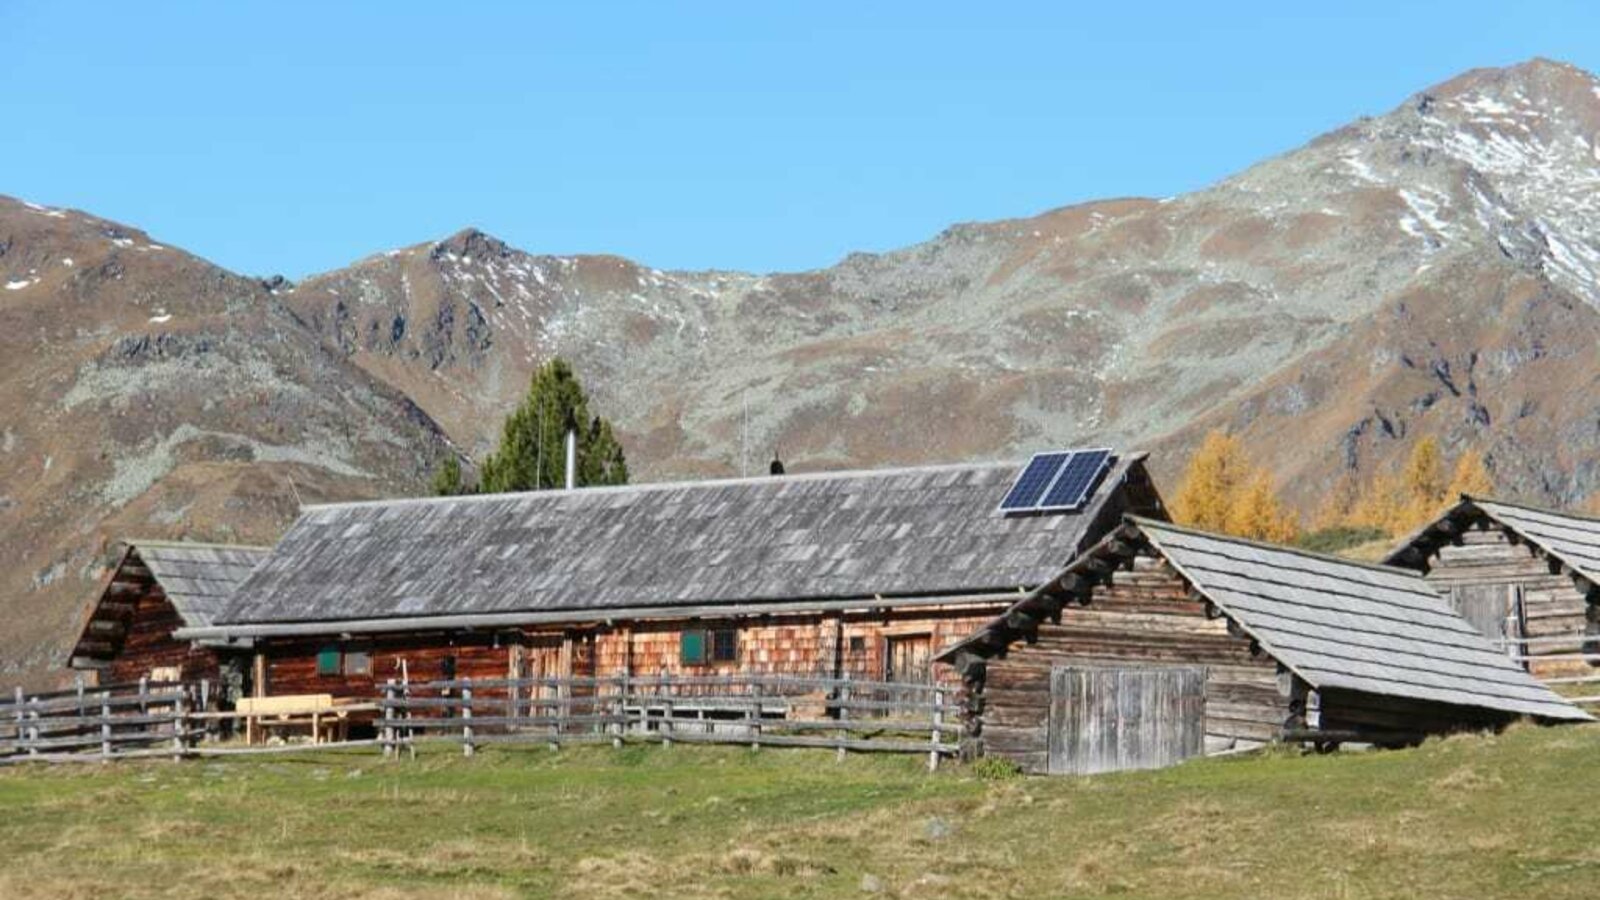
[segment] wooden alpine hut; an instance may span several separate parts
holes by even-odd
[[[916,682],[933,679],[933,655],[1042,583],[1132,512],[1163,515],[1141,454],[1066,450],[1017,463],[957,465],[309,506],[213,623],[181,630],[184,639],[252,644],[257,695],[371,696],[386,680],[771,674]]]
[[[1432,585],[1413,572],[1200,532],[1132,516],[1071,564],[940,656],[958,669],[967,685],[967,751],[1012,759],[1030,772],[1081,773],[1169,765],[1185,758],[1288,740],[1330,746],[1345,742],[1400,746],[1451,730],[1500,726],[1524,716],[1546,721],[1576,721],[1590,718],[1524,672],[1439,598]]]
[[[1387,558],[1388,563],[1416,570],[1471,623],[1512,658],[1546,683],[1600,683],[1593,670],[1600,658],[1600,536],[1600,519],[1503,501],[1463,496],[1458,503],[1403,541]]]
[[[224,656],[243,652],[243,646],[174,638],[179,628],[204,628],[212,625],[239,584],[269,552],[264,547],[147,540],[135,540],[127,544],[83,622],[69,662],[72,668],[94,672],[99,684],[134,682],[144,678],[160,682],[205,680],[219,683]]]

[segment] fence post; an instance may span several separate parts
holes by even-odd
[[[662,743],[664,748],[670,748],[672,744],[672,736],[675,730],[674,719],[674,707],[672,695],[668,692],[668,676],[662,674],[660,682],[660,694],[662,703],[663,717],[660,730],[662,734]]]
[[[40,753],[36,743],[40,740],[40,724],[41,712],[36,708],[29,711],[28,716],[30,722],[29,731],[29,757],[36,757]],[[29,701],[36,705],[39,701],[39,697],[34,697]]]
[[[612,744],[615,749],[620,749],[623,745],[623,738],[627,725],[627,703],[629,687],[628,676],[625,669],[617,683],[617,694],[614,709],[615,720],[613,724],[614,731]]]
[[[101,691],[101,752],[102,762],[110,762],[112,755],[112,733],[110,695],[110,691]]]
[[[463,756],[470,757],[474,755],[472,719],[472,691],[469,679],[463,679],[461,691],[461,716],[463,723]]]
[[[943,721],[943,690],[936,683],[933,688],[933,705],[931,739],[932,747],[929,754],[928,767],[930,772],[937,771],[940,759],[941,729]]]
[[[394,719],[395,681],[392,677],[385,682],[384,695],[383,724],[382,730],[383,746],[382,753],[385,758],[392,758],[395,754],[394,742],[395,738]]]
[[[15,732],[16,743],[19,749],[24,747],[26,740],[25,721],[26,717],[24,693],[22,687],[16,686],[14,696]]]
[[[849,710],[849,704],[851,697],[850,674],[845,672],[841,681],[838,694],[839,702],[838,719],[840,724],[839,737],[839,744],[836,751],[836,759],[839,763],[844,761],[846,754],[846,748],[845,744],[849,736],[848,726]]]
[[[82,674],[80,673],[75,676],[75,685],[77,704],[77,714],[80,719],[86,716],[85,702],[85,685]]]
[[[752,698],[749,725],[751,740],[751,750],[760,750],[762,706],[761,708],[762,689],[759,680],[752,680],[750,687]]]
[[[148,715],[148,675],[140,677],[139,688],[140,713],[143,717]]]
[[[177,762],[182,760],[185,750],[186,712],[186,688],[180,687],[174,702],[173,719],[173,760]]]

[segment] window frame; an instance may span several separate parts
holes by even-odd
[[[709,664],[728,663],[737,663],[740,658],[739,628],[734,627],[708,629],[706,633],[706,655]],[[727,642],[727,655],[722,655],[718,652],[722,649],[721,642],[725,638]]]
[[[373,670],[373,661],[370,649],[363,648],[347,650],[342,653],[341,670],[345,676],[364,677],[371,677]],[[362,664],[358,668],[352,665],[352,661],[358,661]]]

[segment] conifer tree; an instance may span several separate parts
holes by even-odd
[[[1469,448],[1463,452],[1457,461],[1446,493],[1445,502],[1452,503],[1464,494],[1476,497],[1488,497],[1494,493],[1494,482],[1488,470],[1483,455],[1474,449]]]
[[[1230,534],[1258,540],[1283,543],[1293,540],[1298,535],[1298,526],[1294,519],[1282,506],[1272,487],[1271,481],[1265,472],[1254,472],[1230,505],[1225,530]]]
[[[1393,535],[1403,530],[1408,512],[1405,507],[1406,490],[1401,479],[1393,474],[1382,473],[1375,476],[1369,483],[1360,500],[1351,512],[1349,525],[1379,529]]]
[[[1416,443],[1409,456],[1402,477],[1406,495],[1402,510],[1401,531],[1419,526],[1433,516],[1444,504],[1447,488],[1439,445],[1436,438],[1428,435]]]
[[[432,489],[435,496],[451,496],[466,493],[459,458],[451,451],[445,457],[439,468],[435,473],[432,480]]]
[[[1220,430],[1213,430],[1208,433],[1190,461],[1173,502],[1173,516],[1179,523],[1214,531],[1225,531],[1228,526],[1229,512],[1249,476],[1240,441]]]
[[[589,413],[587,396],[568,362],[556,357],[536,371],[526,397],[505,421],[498,447],[483,463],[480,477],[481,489],[487,493],[548,489],[564,487],[565,439],[568,423],[577,424],[577,483],[581,486],[624,484],[629,480],[625,455],[609,421]]]

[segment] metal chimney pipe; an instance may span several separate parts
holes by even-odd
[[[574,423],[569,422],[565,437],[565,486],[568,491],[577,487],[577,430]]]

